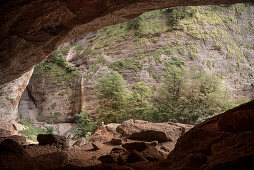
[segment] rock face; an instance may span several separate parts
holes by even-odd
[[[76,0],[60,1],[56,0],[50,1],[42,1],[38,0],[32,1],[23,1],[15,0],[13,1],[1,1],[1,7],[0,12],[2,17],[0,21],[1,25],[1,30],[0,37],[1,41],[0,48],[1,52],[0,61],[0,84],[11,81],[19,77],[24,73],[40,62],[44,59],[61,44],[69,41],[87,33],[109,25],[111,25],[122,22],[139,15],[150,10],[176,6],[193,5],[199,5],[225,3],[247,2],[250,0],[222,0],[218,1],[214,0],[208,1],[204,0],[192,1],[185,1],[181,0],[175,1],[171,1],[161,0],[157,1],[153,0],[144,1],[140,0],[130,1],[114,1],[108,0],[104,1],[100,0],[89,1],[85,0]]]
[[[33,72],[33,69],[24,74],[19,78],[8,83],[1,85],[0,86],[0,120],[6,122],[17,119],[18,117],[18,105],[22,94],[29,82],[31,76]]]
[[[31,78],[30,82],[25,92],[22,96],[19,107],[19,111],[22,117],[31,119],[31,120],[50,123],[73,122],[74,114],[78,113],[82,111],[81,102],[81,94],[80,90],[81,84],[81,78],[78,76],[74,76],[68,79],[59,73],[58,77],[50,76],[51,73],[46,74],[46,72],[39,75],[34,74]]]
[[[254,44],[254,28],[249,25],[254,17],[254,5],[237,4],[221,8],[217,6],[189,7],[196,12],[194,16],[180,21],[179,26],[179,30],[169,31],[169,27],[167,24],[167,17],[164,12],[158,11],[151,11],[140,16],[141,20],[141,35],[136,36],[126,28],[129,22],[104,28],[97,31],[89,33],[77,39],[60,46],[56,52],[62,55],[70,66],[78,69],[83,80],[63,81],[63,77],[68,75],[67,71],[64,75],[59,76],[57,71],[51,68],[52,72],[48,72],[44,64],[49,59],[36,66],[27,89],[21,99],[19,107],[19,111],[22,115],[28,115],[32,118],[36,116],[39,121],[54,122],[68,121],[68,117],[72,117],[71,112],[79,112],[73,107],[80,105],[82,100],[86,108],[93,114],[97,113],[98,104],[95,85],[105,72],[118,71],[123,77],[128,88],[132,89],[135,84],[142,81],[156,94],[161,85],[168,63],[177,63],[178,59],[189,70],[203,71],[208,74],[218,74],[224,77],[224,83],[227,88],[236,98],[242,95],[250,98],[254,97],[254,88],[251,86],[254,81],[253,71],[254,59],[254,52],[251,48]],[[235,10],[242,7],[244,11],[240,17],[236,15]],[[217,19],[216,24],[220,25],[224,28],[214,26],[214,22],[211,18],[214,14]],[[81,93],[81,89],[83,89],[84,95],[81,101],[77,100],[82,97]],[[196,27],[195,32],[190,31],[192,27]],[[127,67],[129,62],[134,67]],[[158,28],[155,23],[159,24],[162,27]],[[214,49],[216,44],[221,47]],[[190,54],[197,56],[193,59]],[[55,72],[56,77],[51,76]],[[238,27],[240,31],[243,34],[239,34]],[[233,39],[230,42],[225,40]],[[233,48],[232,52],[229,48]],[[44,68],[44,72],[40,68]],[[111,43],[115,41],[118,43]],[[79,89],[80,86],[84,87]]]

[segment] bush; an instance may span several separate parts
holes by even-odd
[[[152,116],[151,118],[152,110],[152,105],[150,102],[152,96],[152,92],[150,88],[147,86],[145,82],[137,82],[132,88],[132,94],[131,99],[130,106],[127,111],[130,115],[132,119],[138,119],[143,120],[152,121]]]
[[[179,21],[187,17],[193,17],[195,13],[195,11],[190,7],[177,7],[175,8],[170,8],[162,10],[164,12],[167,17],[167,24],[171,27],[177,26],[179,23]]]
[[[141,25],[142,18],[141,17],[137,17],[133,19],[131,19],[131,20],[127,22],[127,29],[130,30],[138,31],[140,29]]]
[[[155,108],[154,115],[154,120],[161,121],[171,121],[192,124],[196,124],[214,115],[215,115],[220,113],[236,105],[229,99],[229,96],[226,90],[223,86],[222,81],[220,77],[216,75],[209,75],[202,72],[194,73],[187,73],[185,70],[175,66],[170,66],[167,70],[164,76],[163,82],[161,87],[156,95],[154,99]]]
[[[101,116],[105,123],[116,122],[121,122],[126,117],[125,114],[125,108],[127,107],[128,99],[130,96],[130,91],[126,88],[126,84],[123,78],[119,73],[114,71],[115,72],[109,73],[105,73],[98,81],[95,87],[97,92],[97,98],[99,102],[99,106],[98,111],[101,115]]]
[[[97,121],[93,121],[90,113],[89,110],[85,109],[84,110],[84,111],[78,114],[75,114],[77,121],[77,130],[79,137],[87,136],[87,134],[93,134],[97,128],[98,124],[98,122]]]

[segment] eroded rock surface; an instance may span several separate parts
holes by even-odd
[[[6,122],[17,119],[18,117],[18,105],[22,94],[29,82],[31,76],[33,72],[33,69],[27,72],[17,79],[5,84],[1,85],[0,86],[0,120]]]
[[[0,49],[1,53],[0,60],[0,84],[2,84],[13,80],[19,77],[24,73],[43,60],[60,45],[87,33],[93,31],[97,30],[108,25],[113,25],[135,17],[145,12],[155,9],[160,9],[168,7],[192,5],[221,4],[241,2],[247,2],[251,0],[222,0],[218,1],[214,0],[206,1],[208,0],[189,1],[179,0],[175,1],[159,0],[149,0],[145,1],[139,0],[117,1],[107,0],[95,0],[91,1],[83,0],[73,0],[61,1],[57,0],[47,1],[43,1],[37,0],[33,1],[19,0],[14,0],[10,1],[0,1],[1,6],[0,11],[1,17],[0,21],[1,25],[0,39],[1,39]]]

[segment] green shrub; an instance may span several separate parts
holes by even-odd
[[[126,115],[125,108],[127,107],[128,99],[130,96],[130,91],[126,88],[126,84],[122,76],[122,75],[115,71],[111,73],[106,73],[100,78],[96,84],[95,88],[97,93],[97,97],[99,104],[98,112],[101,116],[105,123],[116,122],[120,122],[126,119]]]
[[[164,9],[163,12],[167,17],[167,23],[170,27],[177,26],[179,23],[179,21],[187,17],[193,17],[195,13],[195,9],[194,11],[191,7],[174,7],[176,8],[172,8]]]
[[[120,71],[122,69],[126,69],[138,71],[142,66],[142,64],[140,60],[128,59],[124,59],[122,60],[116,61],[112,63],[109,64],[108,67],[114,69],[116,71]]]
[[[130,101],[131,101],[129,107],[126,112],[130,115],[132,119],[144,120],[151,121],[152,119],[151,114],[152,116],[152,106],[151,101],[152,93],[151,89],[147,86],[145,82],[137,82],[132,88],[132,93]]]
[[[223,86],[221,78],[216,75],[209,75],[202,72],[192,73],[187,73],[186,71],[175,66],[170,66],[167,70],[164,76],[163,82],[157,94],[154,98],[154,120],[163,122],[164,121],[171,121],[192,124],[196,124],[201,122],[211,116],[212,116],[220,113],[236,105],[229,98],[227,91]]]
[[[93,120],[91,116],[90,111],[86,109],[84,109],[84,111],[78,114],[75,114],[77,121],[76,120],[77,124],[77,132],[79,136],[80,137],[87,136],[88,133],[93,134],[97,128],[98,126],[98,122]]]
[[[186,64],[185,60],[180,58],[181,57],[175,56],[173,56],[172,59],[165,62],[165,66],[168,67],[172,67],[170,66],[174,65],[178,67],[182,67],[186,65]]]
[[[67,53],[71,48],[73,46],[69,45],[67,46],[61,50],[61,51],[63,55],[67,55]]]
[[[127,30],[129,31],[133,30],[131,31],[134,31],[134,35],[138,36],[139,34],[140,36],[141,30],[141,25],[142,19],[141,17],[137,17],[127,22]]]

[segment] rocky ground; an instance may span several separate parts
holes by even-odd
[[[19,138],[5,139],[0,145],[0,163],[3,168],[16,168],[25,169],[29,168],[40,169],[76,169],[80,168],[91,169],[143,169],[149,167],[149,169],[246,169],[253,168],[254,154],[254,100],[210,119],[192,128],[192,126],[168,122],[166,123],[153,123],[137,120],[139,121],[130,120],[126,121],[121,124],[112,124],[101,126],[91,138],[88,142],[82,139],[68,146],[72,142],[68,142],[65,137],[54,135],[38,135],[39,145],[24,145]],[[8,131],[1,130],[1,135],[9,136]]]
[[[63,166],[72,167],[88,167],[106,163],[121,165],[128,163],[126,162],[149,161],[156,161],[166,159],[168,154],[174,148],[176,141],[179,137],[190,129],[192,125],[177,124],[169,122],[167,123],[151,123],[146,121],[136,120],[129,120],[119,124],[111,124],[100,126],[94,135],[87,141],[86,139],[82,138],[75,142],[68,140],[63,136],[53,135],[38,135],[37,139],[40,144],[31,144],[27,142],[25,137],[11,134],[16,131],[8,127],[5,131],[3,125],[2,128],[2,139],[3,143],[1,145],[4,151],[1,155],[6,154],[6,149],[7,147],[7,152],[24,153],[31,159],[35,159],[37,163],[35,166],[41,167],[44,169],[49,169]],[[8,167],[12,165],[16,167],[21,165],[17,165],[3,159],[0,160],[4,167]]]

